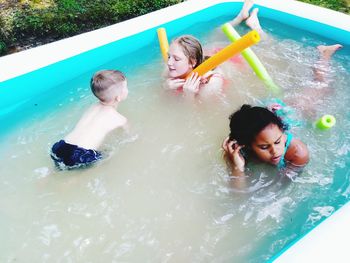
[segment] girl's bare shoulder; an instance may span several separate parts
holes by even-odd
[[[300,140],[296,138],[293,138],[285,156],[286,160],[287,160],[294,165],[298,166],[302,166],[307,164],[309,160],[309,152],[307,146]]]

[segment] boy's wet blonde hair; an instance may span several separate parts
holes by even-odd
[[[179,44],[183,51],[185,55],[189,60],[191,63],[195,63],[194,68],[201,64],[204,60],[203,55],[203,51],[202,46],[198,40],[194,37],[190,35],[185,35],[175,38],[173,42]]]
[[[96,72],[91,79],[90,84],[91,89],[93,93],[97,98],[103,102],[107,102],[112,99],[115,99],[109,97],[110,92],[109,91],[114,88],[118,90],[118,93],[122,91],[124,83],[126,79],[125,75],[121,72],[117,70],[102,70],[97,72]]]

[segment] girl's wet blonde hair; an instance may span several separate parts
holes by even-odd
[[[201,64],[202,63],[204,59],[202,46],[198,40],[194,37],[190,35],[183,35],[173,40],[173,42],[179,44],[182,49],[186,57],[189,59],[190,63],[194,63],[194,68]]]

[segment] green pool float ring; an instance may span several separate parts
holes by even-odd
[[[327,130],[331,128],[336,124],[336,120],[334,116],[327,114],[323,116],[316,122],[316,127],[320,129],[321,130]]]

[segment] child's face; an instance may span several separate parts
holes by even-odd
[[[187,74],[193,70],[193,66],[190,62],[189,58],[185,56],[185,55],[180,45],[175,42],[170,45],[168,53],[168,59],[167,64],[170,78],[182,78],[186,76]]]
[[[123,83],[123,87],[121,92],[121,96],[122,100],[125,100],[127,98],[128,94],[127,81],[124,81]]]
[[[253,150],[258,157],[260,159],[265,162],[275,165],[277,165],[283,156],[285,149],[286,137],[282,130],[275,124],[270,124],[263,129],[255,138],[251,146]]]
[[[119,87],[117,85],[112,88],[109,92],[108,97],[113,101],[117,101],[119,102],[124,100],[127,98],[128,94],[127,82],[125,81],[122,83],[121,83]]]

